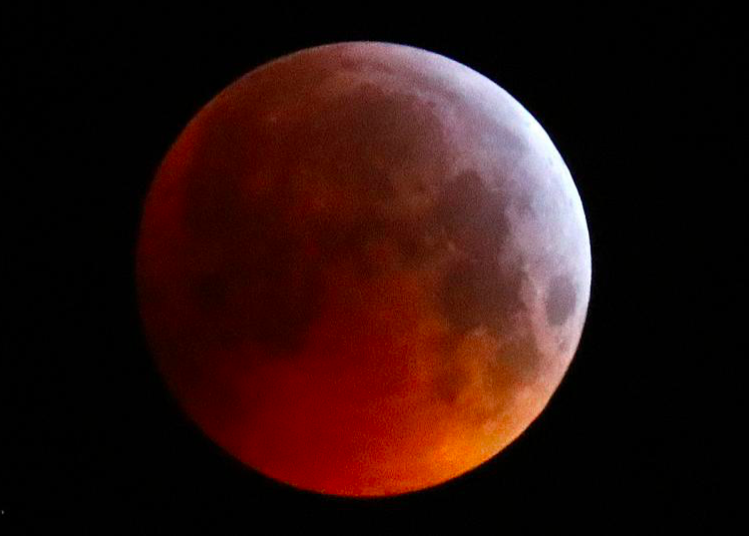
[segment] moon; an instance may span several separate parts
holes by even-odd
[[[136,272],[140,312],[148,344],[167,386],[185,412],[209,438],[242,463],[271,478],[305,490],[344,496],[386,496],[415,491],[446,482],[488,461],[519,436],[541,412],[560,383],[577,349],[587,312],[591,278],[590,242],[582,203],[567,166],[543,128],[512,96],[486,77],[444,56],[408,46],[370,42],[351,42],[306,49],[265,64],[232,83],[194,116],[166,155],[145,199],[136,256]]]

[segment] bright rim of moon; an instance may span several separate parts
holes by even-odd
[[[165,157],[145,202],[137,253],[137,278],[141,315],[151,351],[168,387],[189,417],[217,444],[243,463],[272,478],[303,489],[348,496],[392,495],[431,487],[461,475],[493,457],[522,433],[544,408],[563,377],[578,346],[587,311],[591,277],[590,241],[581,201],[567,167],[542,127],[515,99],[489,79],[448,58],[412,47],[357,41],[306,49],[259,67],[226,88],[193,118]]]

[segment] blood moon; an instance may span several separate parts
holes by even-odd
[[[139,304],[148,341],[166,383],[188,415],[222,448],[261,473],[300,488],[338,495],[373,496],[397,494],[436,485],[480,465],[515,439],[539,415],[561,380],[576,349],[587,310],[591,273],[589,238],[582,205],[567,167],[543,129],[517,101],[488,79],[455,61],[420,49],[381,43],[343,43],[304,50],[264,65],[230,85],[195,116],[165,157],[145,203],[137,254]]]

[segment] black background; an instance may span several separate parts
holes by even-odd
[[[246,533],[381,528],[390,533],[442,532],[543,533],[564,528],[607,534],[627,525],[641,534],[668,533],[679,528],[710,530],[726,521],[725,489],[731,472],[725,431],[740,425],[729,417],[733,363],[741,356],[728,335],[740,326],[727,314],[733,298],[746,284],[737,264],[744,259],[741,240],[732,235],[746,219],[739,202],[738,102],[740,29],[730,23],[738,16],[711,8],[618,8],[569,11],[538,6],[516,11],[455,4],[423,10],[377,6],[327,10],[320,7],[263,9],[246,7],[160,10],[1,8],[2,40],[3,131],[10,136],[2,150],[2,262],[9,315],[2,334],[2,413],[0,475],[0,531],[63,533]],[[406,496],[376,500],[330,498],[291,489],[249,471],[223,453],[182,417],[154,370],[141,333],[134,289],[134,253],[142,201],[158,163],[186,123],[212,96],[245,72],[280,55],[317,44],[364,39],[410,44],[447,55],[490,77],[525,105],[547,130],[571,169],[586,209],[593,249],[593,288],[587,323],[575,361],[545,412],[517,442],[477,470],[443,486]]]

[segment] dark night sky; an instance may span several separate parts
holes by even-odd
[[[745,257],[734,234],[747,217],[738,208],[738,139],[739,31],[729,23],[737,16],[709,9],[633,9],[544,12],[544,8],[490,14],[451,6],[439,14],[388,12],[382,6],[325,12],[320,8],[201,12],[37,9],[0,12],[2,46],[3,128],[12,142],[3,146],[3,269],[12,319],[4,324],[0,378],[2,389],[0,444],[0,528],[51,533],[251,532],[270,522],[273,531],[381,527],[391,532],[437,531],[530,533],[565,528],[606,534],[627,524],[643,534],[689,527],[713,528],[726,520],[724,494],[731,470],[725,445],[734,361],[740,354],[728,337],[740,320],[728,317],[731,301],[747,285],[737,266]],[[397,498],[364,501],[327,498],[290,489],[243,468],[216,447],[180,415],[154,371],[140,328],[134,290],[133,256],[142,201],[161,158],[194,112],[234,79],[269,59],[312,45],[358,39],[389,41],[421,47],[449,56],[488,76],[515,96],[546,128],[572,171],[586,209],[593,248],[593,294],[581,345],[565,380],[545,412],[515,444],[476,471],[439,488]]]

